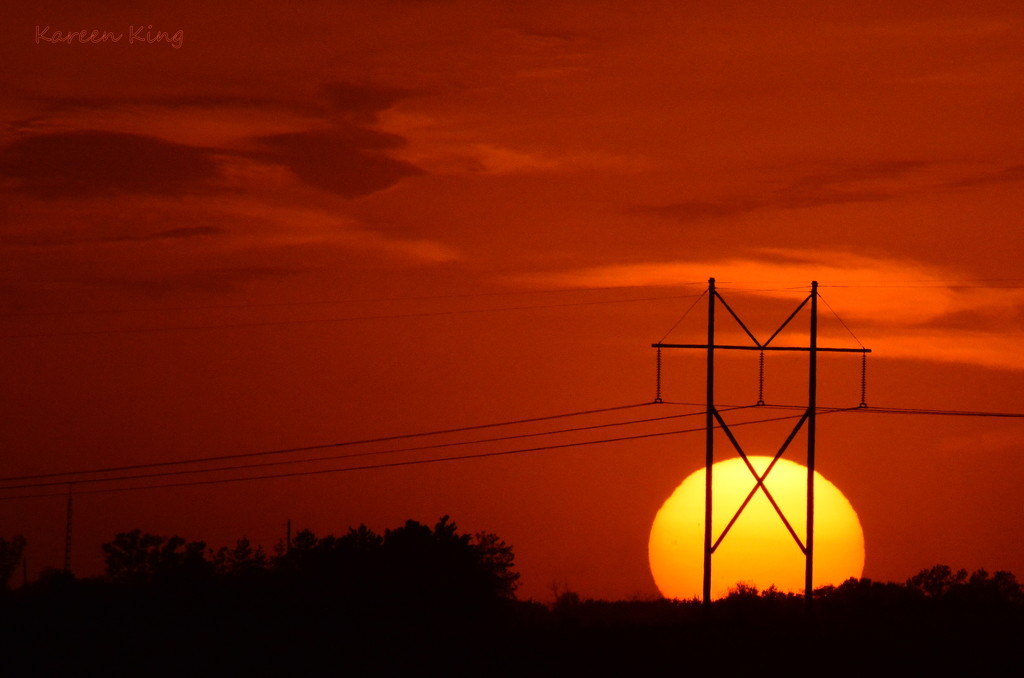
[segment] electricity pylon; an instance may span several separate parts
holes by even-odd
[[[763,492],[805,556],[805,600],[809,609],[813,596],[815,442],[817,401],[817,354],[823,352],[870,353],[868,348],[839,348],[818,346],[818,282],[812,281],[810,293],[764,343],[759,341],[716,290],[714,278],[710,278],[708,288],[708,313],[707,342],[703,344],[672,344],[659,342],[651,345],[658,350],[659,383],[656,401],[660,401],[660,351],[664,348],[699,349],[706,351],[707,374],[706,379],[705,500],[702,603],[709,608],[711,601],[712,556],[757,491]],[[715,405],[715,350],[750,350],[763,351],[799,351],[808,353],[808,400],[806,409],[763,473],[756,471]],[[714,430],[717,423],[755,478],[755,484],[746,499],[717,538],[713,540],[713,497],[712,470],[714,462]],[[806,531],[802,541],[763,482],[799,432],[805,425],[807,449]],[[724,345],[715,343],[715,318],[716,302],[720,302],[752,341],[752,345]],[[770,344],[808,303],[810,307],[810,334],[808,346],[775,346]],[[861,407],[866,407],[862,394]]]

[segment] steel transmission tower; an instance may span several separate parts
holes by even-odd
[[[658,350],[658,384],[656,402],[660,402],[661,348],[698,349],[706,351],[706,376],[705,503],[703,563],[703,604],[709,608],[711,600],[712,556],[757,491],[765,494],[805,557],[805,599],[809,609],[812,603],[814,550],[814,490],[817,395],[817,353],[825,352],[869,353],[871,349],[822,347],[818,345],[818,282],[812,282],[810,293],[766,341],[760,342],[716,290],[715,279],[710,277],[707,291],[708,299],[707,343],[703,344],[673,344],[659,342],[651,345]],[[795,351],[808,353],[808,399],[806,409],[763,473],[756,471],[715,405],[715,350],[746,350],[763,351]],[[755,483],[747,498],[720,534],[714,539],[712,519],[713,513],[713,495],[712,470],[715,458],[714,431],[716,424],[722,430],[753,476]],[[806,512],[806,532],[802,541],[765,485],[765,479],[800,431],[806,426],[807,460]],[[751,341],[752,345],[724,345],[715,343],[715,310],[718,302],[736,321]],[[803,308],[809,305],[810,318],[810,336],[808,346],[773,346],[772,342]],[[861,407],[866,407],[862,393]]]

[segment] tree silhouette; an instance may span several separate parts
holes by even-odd
[[[445,676],[487,673],[661,673],[678,668],[682,656],[690,669],[733,673],[792,669],[791,641],[796,637],[810,637],[813,665],[842,665],[850,674],[897,670],[995,674],[1012,664],[1024,624],[1024,602],[1017,579],[1009,572],[961,571],[937,564],[898,584],[856,579],[816,589],[813,620],[802,596],[740,584],[706,610],[698,599],[607,601],[585,599],[555,583],[556,605],[514,600],[517,579],[512,548],[492,533],[462,534],[446,515],[432,526],[412,520],[379,534],[362,525],[336,537],[300,531],[289,550],[269,559],[245,538],[215,552],[200,543],[134,531],[121,533],[103,547],[108,566],[105,579],[77,579],[57,569],[30,586],[0,597],[0,633],[11,653],[18,652],[30,674],[63,675],[154,672],[178,675],[203,665],[207,672],[242,674],[280,673],[318,675],[330,667],[340,672],[394,675],[430,672]],[[0,541],[7,554],[14,540]]]
[[[492,580],[493,592],[500,597],[509,598],[514,598],[520,574],[514,570],[514,556],[511,546],[502,540],[494,533],[480,531],[475,534],[471,544],[478,554],[480,559],[480,565]]]
[[[247,537],[241,537],[233,548],[223,547],[217,551],[213,559],[213,565],[217,573],[221,575],[234,575],[249,576],[266,571],[269,565],[269,560],[261,545],[254,549]]]
[[[385,532],[381,546],[386,570],[390,573],[391,585],[410,599],[437,602],[444,601],[451,604],[490,601],[513,598],[519,575],[514,570],[514,555],[510,546],[491,533],[459,534],[456,525],[446,514],[432,528],[410,519],[401,527]]]
[[[383,539],[363,524],[357,528],[350,528],[348,533],[340,538],[330,535],[319,539],[311,530],[303,529],[296,534],[289,549],[278,548],[278,554],[272,564],[273,571],[297,586],[338,593],[345,589],[365,592],[368,579],[379,575],[379,552]]]
[[[1021,587],[1013,573],[1008,571],[996,571],[991,577],[985,569],[980,569],[970,575],[965,588],[974,599],[982,601],[1001,601],[1005,603],[1019,604],[1024,601]]]
[[[0,536],[0,590],[6,589],[13,574],[16,570],[18,565],[21,561],[26,544],[25,538],[21,535],[16,535],[9,540]]]
[[[288,551],[281,550],[271,566],[274,572],[289,582],[293,590],[309,590],[343,596],[351,602],[360,601],[391,605],[448,606],[513,598],[520,574],[514,570],[514,555],[511,547],[493,533],[461,534],[448,516],[443,516],[432,528],[414,520],[407,520],[404,525],[379,535],[364,525],[351,529],[344,535],[319,538],[310,530],[298,531]]]
[[[108,580],[126,583],[160,583],[171,581],[193,580],[210,576],[213,571],[213,564],[206,559],[206,543],[201,541],[190,542],[178,536],[167,538],[143,532],[138,528],[130,532],[118,533],[113,541],[103,544],[102,549],[105,555],[105,573]]]
[[[907,587],[916,590],[928,597],[937,598],[944,596],[955,588],[963,585],[968,579],[968,572],[963,568],[954,573],[949,566],[940,564],[920,571],[907,581]]]

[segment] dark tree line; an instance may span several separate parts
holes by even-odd
[[[151,534],[139,529],[119,533],[102,547],[106,567],[103,576],[79,579],[54,571],[28,586],[0,597],[0,637],[33,675],[118,667],[134,674],[157,675],[222,672],[329,674],[378,666],[405,671],[421,663],[469,665],[481,654],[452,652],[451,642],[473,638],[491,648],[508,640],[499,632],[517,616],[516,588],[519,580],[512,547],[491,532],[461,533],[447,515],[431,526],[412,520],[380,534],[361,524],[339,536],[303,530],[269,554],[243,537],[231,546],[211,550],[205,542]],[[323,662],[334,663],[330,672],[319,669]]]
[[[242,538],[231,546],[213,550],[203,542],[133,531],[120,533],[104,546],[105,575],[87,580],[55,575],[0,597],[0,636],[11,651],[9,665],[30,667],[14,676],[119,672],[152,675],[194,673],[320,675],[403,675],[435,667],[447,675],[572,675],[589,672],[636,674],[676,671],[735,673],[815,669],[849,675],[902,672],[993,673],[1015,655],[1024,626],[1024,594],[1013,573],[957,570],[939,564],[898,583],[856,579],[815,590],[812,615],[800,595],[739,585],[708,610],[698,601],[649,600],[605,601],[584,599],[564,586],[555,589],[555,605],[515,600],[518,580],[512,548],[492,533],[462,534],[446,516],[431,526],[412,521],[378,534],[363,524],[338,536],[302,531],[270,553]],[[21,539],[0,541],[0,574],[11,575],[25,546]]]
[[[413,520],[379,535],[364,525],[350,529],[341,536],[330,535],[319,537],[309,530],[299,531],[288,545],[279,544],[272,556],[242,537],[235,545],[214,551],[201,541],[189,541],[177,536],[166,538],[136,530],[117,534],[113,540],[102,545],[105,561],[105,581],[110,584],[154,588],[223,585],[229,587],[284,587],[292,595],[385,605],[414,604],[420,605],[477,604],[514,599],[519,576],[515,570],[513,549],[496,535],[484,531],[473,535],[459,533],[456,524],[445,515],[432,528]]]

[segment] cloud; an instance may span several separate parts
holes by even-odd
[[[151,240],[182,239],[198,237],[204,237],[223,234],[225,230],[220,228],[208,227],[185,227],[166,230],[151,234],[134,237],[130,237],[127,239],[147,241]]]
[[[818,281],[823,295],[844,309],[844,315],[867,320],[885,317],[887,322],[910,326],[925,324],[967,310],[977,311],[1011,308],[1024,298],[1024,291],[1015,289],[995,289],[962,284],[953,271],[926,265],[908,258],[872,257],[837,251],[767,248],[758,250],[752,256],[704,260],[616,264],[560,273],[540,274],[530,277],[534,282],[561,287],[678,286],[685,284],[704,284],[709,275],[715,276],[718,286],[756,289],[759,294],[780,298],[792,298],[794,288],[808,288],[812,280]],[[892,289],[913,290],[897,294]]]
[[[988,331],[984,329],[949,331],[941,328],[930,331],[905,332],[890,334],[876,344],[875,353],[887,358],[896,358],[970,364],[990,368],[1024,371],[1024,353],[1020,349],[1020,343],[1018,335],[1001,331]]]
[[[732,196],[715,201],[693,200],[687,200],[659,205],[635,206],[628,209],[627,213],[635,215],[652,215],[687,223],[689,222],[723,218],[745,214],[765,207],[769,204],[762,198]]]
[[[195,268],[191,270],[147,275],[124,275],[103,277],[87,281],[91,285],[140,293],[147,296],[160,297],[182,293],[224,293],[236,290],[255,280],[271,279],[295,276],[309,271],[307,269],[283,266],[233,266],[235,267]]]
[[[195,191],[218,174],[217,165],[206,150],[165,141],[152,136],[90,130],[32,136],[16,140],[0,150],[0,174],[13,179],[17,190],[39,198],[84,197],[123,193],[133,194],[178,195]]]
[[[463,258],[457,250],[443,243],[431,240],[393,238],[368,228],[325,207],[290,205],[276,205],[237,200],[221,202],[221,207],[229,217],[242,223],[260,223],[262,227],[258,237],[250,245],[256,247],[276,247],[315,246],[320,249],[335,246],[364,254],[372,253],[422,264],[448,263]]]
[[[931,164],[918,161],[897,160],[834,166],[800,175],[776,188],[743,194],[724,196],[716,200],[703,200],[689,199],[658,205],[634,206],[627,211],[631,214],[648,214],[685,222],[727,218],[762,210],[798,209],[855,203],[885,201],[899,195],[905,188],[892,185],[893,180],[902,180],[910,174],[928,168]]]
[[[491,174],[505,174],[525,172],[550,171],[558,167],[560,163],[556,159],[493,144],[483,143],[473,143],[466,148],[469,156],[475,159],[475,163],[481,172]]]
[[[243,96],[232,94],[215,95],[203,94],[182,94],[170,96],[109,96],[100,98],[59,96],[40,99],[48,116],[92,110],[114,111],[148,109],[166,109],[170,111],[201,109],[213,112],[224,110],[236,112],[246,111],[267,112],[275,116],[313,112],[348,115],[361,123],[373,122],[379,113],[392,107],[400,101],[424,93],[420,91],[379,85],[344,82],[331,82],[321,86],[315,94],[315,100],[290,99],[264,94]]]
[[[37,235],[17,234],[0,236],[0,244],[8,246],[35,247],[56,247],[85,244],[120,243],[139,243],[202,238],[223,235],[227,233],[225,229],[209,226],[200,226],[196,227],[180,227],[147,234],[125,234],[105,236],[88,236],[56,238]]]
[[[881,202],[911,195],[948,192],[1024,181],[1024,165],[1015,165],[982,171],[970,170],[957,164],[906,160],[895,160],[835,166],[802,174],[773,188],[724,195],[716,199],[687,199],[655,205],[638,205],[627,209],[627,213],[637,215],[652,215],[685,223],[729,218],[765,210],[787,210],[870,202]]]
[[[639,286],[677,287],[705,285],[709,275],[715,276],[718,289],[726,295],[753,293],[762,299],[796,300],[808,291],[811,280],[818,280],[820,297],[840,317],[858,328],[856,335],[884,356],[959,362],[1013,369],[1024,369],[1024,358],[1015,335],[1006,333],[1007,323],[1018,323],[1024,303],[1024,290],[1017,287],[993,287],[982,281],[975,282],[959,280],[956,271],[930,266],[908,259],[869,257],[845,252],[765,249],[749,257],[678,261],[655,261],[609,265],[556,273],[535,274],[526,278],[529,283],[560,288]]]
[[[336,130],[326,131],[309,131],[260,137],[254,140],[257,149],[250,154],[253,158],[286,166],[299,178],[308,184],[348,198],[367,195],[389,188],[405,177],[422,174],[423,170],[409,163],[383,155],[380,151],[403,145],[402,137],[357,127],[346,126]]]
[[[369,123],[375,121],[380,112],[391,108],[401,100],[417,94],[412,90],[375,85],[364,85],[345,82],[337,82],[323,86],[322,93],[325,100],[334,112],[346,113],[354,122]]]
[[[117,97],[100,99],[73,97],[43,99],[45,115],[22,121],[21,132],[26,137],[13,140],[0,153],[0,176],[11,177],[16,188],[38,197],[82,197],[114,192],[177,195],[217,178],[217,189],[236,189],[223,183],[240,165],[262,165],[265,173],[283,167],[305,183],[349,198],[365,195],[390,187],[402,178],[424,172],[410,162],[391,157],[388,152],[405,146],[403,137],[371,129],[379,114],[415,92],[393,87],[335,82],[322,86],[312,98],[287,101],[264,96],[252,99],[236,96]]]
[[[83,129],[157,137],[166,141],[202,148],[227,148],[243,139],[325,126],[323,107],[266,98],[245,98],[229,96],[175,96],[169,97],[94,99],[47,99],[42,102],[42,114],[18,122],[15,128],[24,134],[45,134]]]
[[[622,172],[633,173],[650,169],[650,162],[640,157],[599,151],[590,151],[578,153],[534,149],[473,139],[471,134],[463,131],[455,131],[424,115],[390,112],[382,117],[382,126],[401,133],[410,142],[391,154],[435,175],[494,175],[559,174],[592,171]]]
[[[946,184],[947,188],[956,189],[971,188],[1010,183],[1024,182],[1024,165],[1015,165],[996,170],[971,174],[951,181]]]

